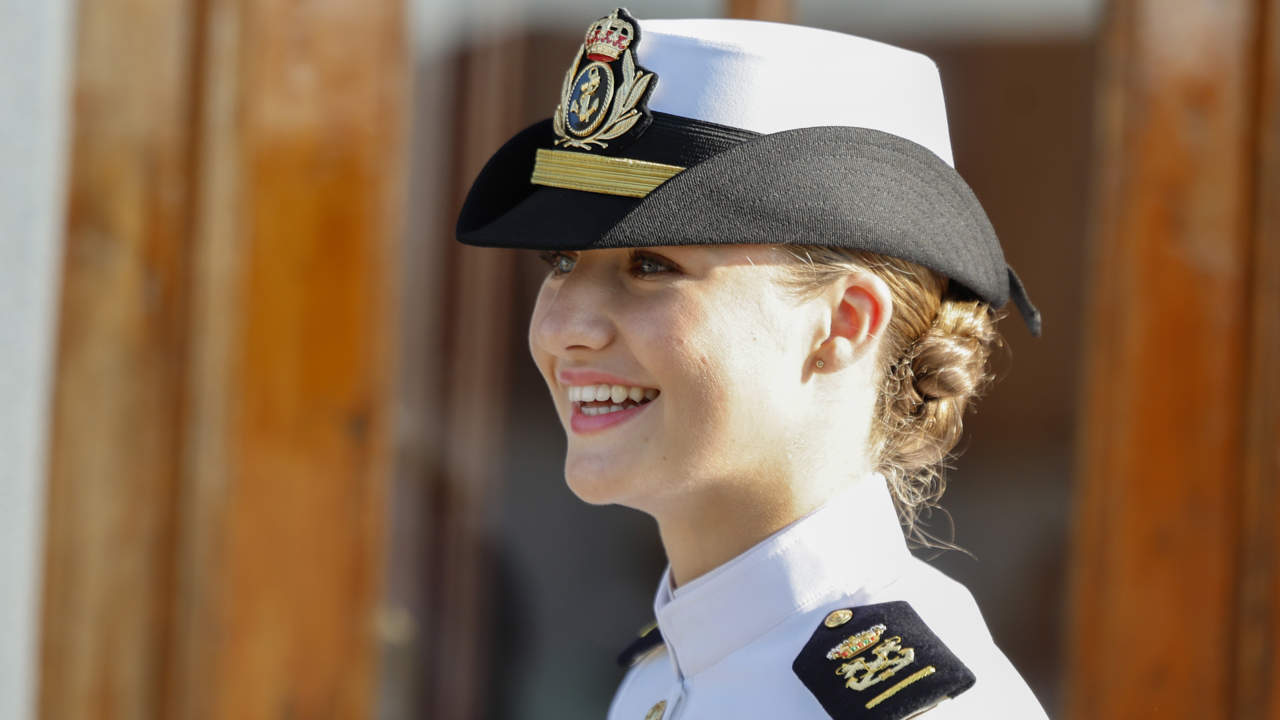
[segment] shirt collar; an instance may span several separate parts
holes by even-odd
[[[662,576],[654,601],[655,617],[678,673],[684,676],[696,674],[749,643],[788,618],[855,593],[880,587],[893,580],[909,554],[884,476],[874,474],[861,479],[822,506],[710,572],[672,592],[669,567]]]

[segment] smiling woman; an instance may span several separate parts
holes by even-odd
[[[799,321],[820,316],[816,307],[797,302],[777,280],[784,254],[773,248],[742,246],[689,246],[644,250],[599,250],[577,253],[570,263],[560,259],[543,285],[530,325],[530,345],[536,363],[547,381],[569,434],[566,474],[570,487],[588,502],[622,503],[657,516],[674,513],[664,532],[678,531],[676,515],[694,523],[715,520],[711,510],[725,511],[769,487],[768,478],[793,475],[795,467],[780,467],[775,448],[794,447],[813,432],[817,417],[801,406],[801,394],[815,391],[789,370],[802,364],[807,341]],[[653,401],[613,416],[585,415],[591,406],[569,400],[572,386],[599,383],[651,389]],[[738,520],[729,527],[751,532],[776,530],[756,526],[755,517],[786,512],[774,501],[732,511]],[[709,559],[676,572],[691,578],[719,564]],[[796,454],[790,464],[809,463],[809,459]],[[598,429],[620,425],[619,432],[599,433]],[[758,522],[774,524],[778,517],[765,517]],[[708,548],[706,537],[694,547]]]
[[[908,553],[902,523],[914,534],[916,512],[941,494],[940,465],[959,439],[963,411],[984,385],[1000,307],[1012,299],[1034,333],[1040,317],[1004,256],[980,204],[953,168],[936,68],[923,56],[850,36],[791,26],[735,21],[638,21],[621,8],[591,24],[564,81],[556,116],[517,135],[495,154],[474,184],[458,221],[458,239],[469,244],[539,250],[549,266],[530,321],[529,346],[568,437],[564,477],[585,502],[633,507],[655,518],[669,562],[654,599],[657,627],[623,655],[631,667],[610,708],[610,718],[824,717],[901,719],[927,711],[929,718],[1044,717],[1037,701],[994,643],[968,591]],[[840,69],[843,91],[815,85],[814,63]],[[779,102],[798,93],[810,103]]]

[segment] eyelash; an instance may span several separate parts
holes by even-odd
[[[539,258],[547,264],[550,270],[549,275],[557,277],[567,274],[571,270],[561,270],[559,264],[562,260],[575,261],[575,258],[563,252],[555,251],[546,251],[539,253]]]
[[[633,251],[629,259],[630,272],[632,276],[640,278],[679,272],[679,268],[672,262],[660,256],[642,251]],[[572,271],[572,265],[567,269],[563,269],[562,262],[566,260],[574,264],[577,259],[575,255],[559,251],[547,251],[539,254],[540,258],[550,267],[550,277],[562,277]],[[660,270],[645,272],[639,269],[646,264],[660,266]]]

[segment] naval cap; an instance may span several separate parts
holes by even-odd
[[[942,90],[936,66],[923,55],[870,40],[824,30],[746,20],[637,20],[621,7],[591,24],[566,73],[554,115],[512,137],[485,165],[466,198],[456,227],[459,242],[480,246],[556,250],[710,244],[805,244],[859,249],[913,261],[949,277],[957,288],[999,308],[1012,298],[1034,336],[1040,334],[1040,316],[1004,256],[991,224],[976,197],[953,167]]]

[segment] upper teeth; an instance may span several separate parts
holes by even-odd
[[[609,401],[615,403],[620,403],[628,399],[637,402],[654,399],[658,394],[657,389],[631,386],[600,384],[601,385],[573,386],[568,387],[569,401],[575,402]]]

